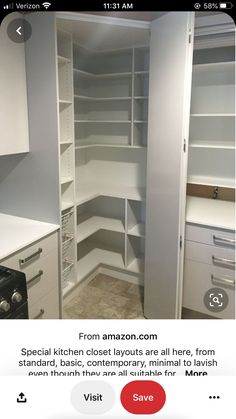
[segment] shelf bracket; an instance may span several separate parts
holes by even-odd
[[[185,153],[186,151],[186,139],[184,139],[183,150]]]
[[[180,244],[180,249],[182,249],[182,234],[180,237],[179,246]]]

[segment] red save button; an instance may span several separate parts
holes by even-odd
[[[123,406],[129,413],[136,414],[153,414],[161,410],[165,403],[166,399],[166,395],[164,390],[162,386],[156,382],[150,381],[141,380],[139,381],[133,381],[125,385],[121,392],[121,402]]]

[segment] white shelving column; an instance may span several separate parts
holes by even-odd
[[[235,74],[235,61],[234,46],[226,45],[224,47],[220,46],[209,47],[204,50],[196,49],[194,55],[190,127],[189,155],[188,176],[188,183],[228,188],[234,188],[235,182]]]
[[[59,137],[60,159],[59,163],[60,177],[61,199],[61,242],[62,280],[63,296],[74,286],[76,279],[76,251],[75,228],[75,186],[74,147],[74,131],[73,123],[74,119],[73,100],[73,65],[72,42],[72,35],[66,32],[59,30],[57,32],[57,44],[58,84],[58,101],[59,123]]]

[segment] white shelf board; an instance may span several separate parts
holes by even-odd
[[[212,199],[196,197],[188,196],[186,206],[186,222],[214,227],[233,230],[235,227],[235,203],[233,202],[216,199]]]
[[[82,186],[78,185],[76,202],[77,206],[94,198],[101,196],[105,196],[116,197],[125,199],[125,198],[134,200],[141,201],[145,199],[145,188],[141,187],[140,188],[134,187],[130,187],[110,185],[95,185],[88,184]]]
[[[61,204],[61,211],[63,211],[67,209],[71,208],[75,205],[71,202],[66,202],[62,201]]]
[[[70,177],[61,176],[60,180],[60,184],[62,185],[68,183],[73,182],[74,178],[73,180],[73,177],[70,176]]]
[[[62,105],[71,105],[72,103],[72,101],[65,100],[59,99],[59,104]]]
[[[144,260],[139,258],[135,258],[127,267],[126,269],[131,272],[138,273],[140,273],[139,274],[144,272]]]
[[[117,124],[122,123],[131,123],[131,121],[129,120],[76,120],[73,122],[78,123],[119,123]]]
[[[208,72],[212,74],[214,73],[212,72],[218,72],[222,71],[227,72],[225,71],[230,71],[234,72],[235,65],[234,61],[231,61],[227,62],[217,62],[201,64],[194,64],[193,67],[193,73]]]
[[[133,99],[129,96],[125,97],[118,97],[120,96],[112,97],[94,97],[78,95],[74,95],[74,98],[77,99],[87,101],[123,101],[130,100]]]
[[[121,253],[115,252],[110,250],[106,250],[97,248],[95,248],[81,259],[77,262],[78,282],[84,278],[101,264],[105,264],[105,265],[121,269],[125,269],[124,261]]]
[[[145,235],[145,224],[143,223],[139,223],[137,224],[133,227],[129,229],[128,230],[128,235],[130,235],[138,237],[144,237]]]
[[[125,231],[124,226],[124,222],[122,222],[122,220],[104,217],[98,216],[91,216],[86,220],[77,225],[77,243],[81,242],[82,241],[99,230],[102,229],[112,231],[120,232],[124,233]]]
[[[61,64],[70,63],[71,61],[71,60],[65,57],[61,56],[58,55],[57,58],[59,64]]]
[[[235,117],[235,113],[202,113],[204,114],[200,113],[191,113],[190,116],[193,117]]]
[[[144,261],[141,259],[135,259],[126,267],[121,253],[116,252],[109,250],[101,249],[96,247],[83,258],[77,262],[78,282],[79,282],[87,276],[92,272],[100,265],[116,268],[124,270],[138,274],[142,273],[144,270]]]
[[[137,100],[148,100],[148,96],[134,96],[134,99]]]
[[[189,146],[189,147],[194,148],[204,148],[223,149],[235,149],[235,143],[232,141],[223,141],[225,140],[219,141],[214,141],[216,142],[210,141],[202,141],[198,140],[200,141],[190,141]]]
[[[149,121],[141,120],[135,120],[132,122],[142,124],[147,124],[148,122]]]
[[[131,76],[132,74],[132,72],[126,72],[110,73],[106,73],[98,74],[85,71],[74,68],[74,70],[73,68],[75,74],[78,74],[85,77],[92,78],[115,78]]]
[[[192,176],[188,176],[187,182],[193,184],[205,185],[222,187],[229,188],[234,188],[235,186],[235,179],[231,178],[219,178],[207,176],[198,176],[190,175]]]
[[[145,70],[141,71],[135,71],[134,74],[137,75],[148,75],[149,73],[149,71],[148,70]]]
[[[70,140],[71,141],[60,141],[60,143],[58,143],[62,146],[65,146],[73,144],[74,143]]]
[[[115,148],[122,148],[137,149],[141,149],[139,148],[145,149],[148,147],[144,146],[129,145],[121,144],[108,144],[90,143],[86,144],[82,143],[80,145],[78,141],[77,144],[75,147],[76,150],[79,149],[95,147]]]
[[[65,285],[62,291],[63,293],[63,297],[65,297],[70,291],[71,290],[72,290],[75,285],[75,283],[70,281],[65,281],[67,282],[66,287]]]

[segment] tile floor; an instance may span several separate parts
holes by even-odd
[[[116,279],[107,275],[99,274],[75,296],[64,306],[64,319],[144,319],[143,308],[143,287],[132,284],[126,281]],[[183,308],[182,313],[182,319],[210,319],[214,317],[209,316],[189,310]]]
[[[126,281],[116,279],[107,275],[99,274],[74,297],[68,302],[64,308],[64,319],[144,319],[143,310],[143,287],[132,284]]]

